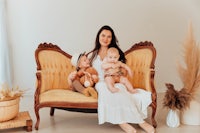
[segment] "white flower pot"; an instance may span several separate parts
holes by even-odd
[[[177,110],[174,110],[170,109],[167,116],[166,120],[166,124],[170,127],[178,127],[180,125],[180,121],[179,114]]]
[[[181,122],[182,124],[191,125],[200,125],[200,103],[196,101],[192,100],[190,103],[190,107],[185,110],[182,112],[181,113]]]

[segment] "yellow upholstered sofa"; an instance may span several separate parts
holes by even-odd
[[[50,107],[50,115],[53,116],[55,109],[64,109],[69,111],[92,112],[97,112],[98,103],[97,100],[91,97],[87,97],[77,92],[70,90],[67,82],[67,78],[70,72],[74,71],[76,69],[72,65],[70,61],[71,55],[67,53],[62,50],[56,45],[49,43],[41,43],[38,47],[35,52],[35,58],[37,66],[36,79],[36,87],[34,99],[34,107],[35,111],[36,119],[35,129],[38,130],[39,126],[40,120],[39,110],[44,107]],[[145,41],[147,42],[142,42],[135,44],[129,49],[125,52],[127,63],[131,68],[134,75],[133,79],[130,79],[134,87],[141,88],[152,92],[152,102],[150,106],[152,107],[152,113],[151,118],[153,126],[156,127],[157,125],[155,119],[157,105],[156,101],[157,97],[156,91],[154,85],[154,73],[155,75],[154,65],[156,57],[156,50],[151,42]]]

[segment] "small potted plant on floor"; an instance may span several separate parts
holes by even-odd
[[[9,88],[7,84],[3,84],[1,88],[0,89],[0,123],[6,121],[10,120],[16,117],[19,112],[19,105],[20,97],[23,95],[24,91],[20,90],[18,87],[14,88]]]

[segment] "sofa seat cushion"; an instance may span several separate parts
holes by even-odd
[[[53,89],[55,90],[50,90],[45,92],[41,94],[39,100],[40,98],[40,103],[49,102],[62,102],[79,103],[97,103],[97,99],[95,99],[91,97],[87,97],[84,95],[78,92],[75,92],[70,90],[58,89]]]

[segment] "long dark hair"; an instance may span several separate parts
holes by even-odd
[[[91,63],[95,57],[96,57],[101,46],[100,42],[99,41],[99,37],[100,33],[104,30],[108,30],[110,31],[112,35],[112,39],[110,44],[109,44],[108,48],[113,47],[117,48],[119,52],[120,56],[119,61],[123,62],[124,64],[126,61],[124,53],[119,47],[118,41],[113,30],[110,26],[106,25],[102,27],[101,27],[96,36],[95,45],[94,49],[92,50],[93,54],[92,53]]]

